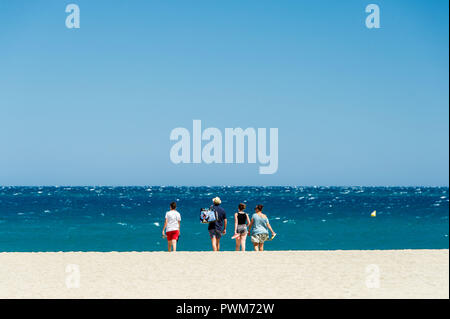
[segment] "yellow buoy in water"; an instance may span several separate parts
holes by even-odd
[[[376,210],[375,210],[371,213],[371,217],[376,217]]]

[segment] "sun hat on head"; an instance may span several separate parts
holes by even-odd
[[[218,197],[214,197],[216,198],[212,198],[214,199],[212,200],[214,204],[220,205],[221,203],[221,199]]]

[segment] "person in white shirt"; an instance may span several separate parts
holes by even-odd
[[[168,243],[168,252],[176,251],[177,242],[180,234],[181,217],[180,213],[176,209],[176,202],[172,202],[170,205],[170,211],[166,212],[164,226],[162,232],[162,237],[167,237]]]

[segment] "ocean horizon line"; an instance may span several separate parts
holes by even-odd
[[[1,188],[22,187],[32,188],[35,187],[51,187],[55,188],[66,187],[75,187],[79,188],[84,187],[133,187],[137,188],[154,187],[172,187],[176,188],[185,187],[190,187],[194,188],[207,187],[211,188],[218,187],[228,187],[226,188],[242,187],[246,188],[251,187],[274,187],[307,188],[345,188],[343,187],[352,188],[420,188],[449,188],[449,185],[280,185],[219,185],[181,185],[183,184],[175,185],[140,185],[104,184],[68,185],[22,185],[16,184],[18,185],[0,185]]]

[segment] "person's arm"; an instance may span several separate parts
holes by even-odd
[[[238,217],[238,213],[235,213],[235,223],[234,232],[236,235],[237,231]]]
[[[181,231],[181,215],[179,215],[178,218],[178,227],[180,233]]]
[[[226,217],[224,220],[224,224],[223,235],[227,234],[226,233],[227,221]]]
[[[252,218],[249,224],[248,228],[248,232],[250,235],[251,229],[254,223],[254,219]]]
[[[272,234],[272,236],[276,234],[275,233],[272,228],[267,218],[266,219],[266,223],[268,228],[271,232]]]
[[[248,224],[246,225],[250,225],[250,219],[248,214],[246,214],[247,219],[246,223]]]
[[[165,236],[165,230],[167,226],[167,218],[165,218],[164,227],[163,225],[162,235]]]

